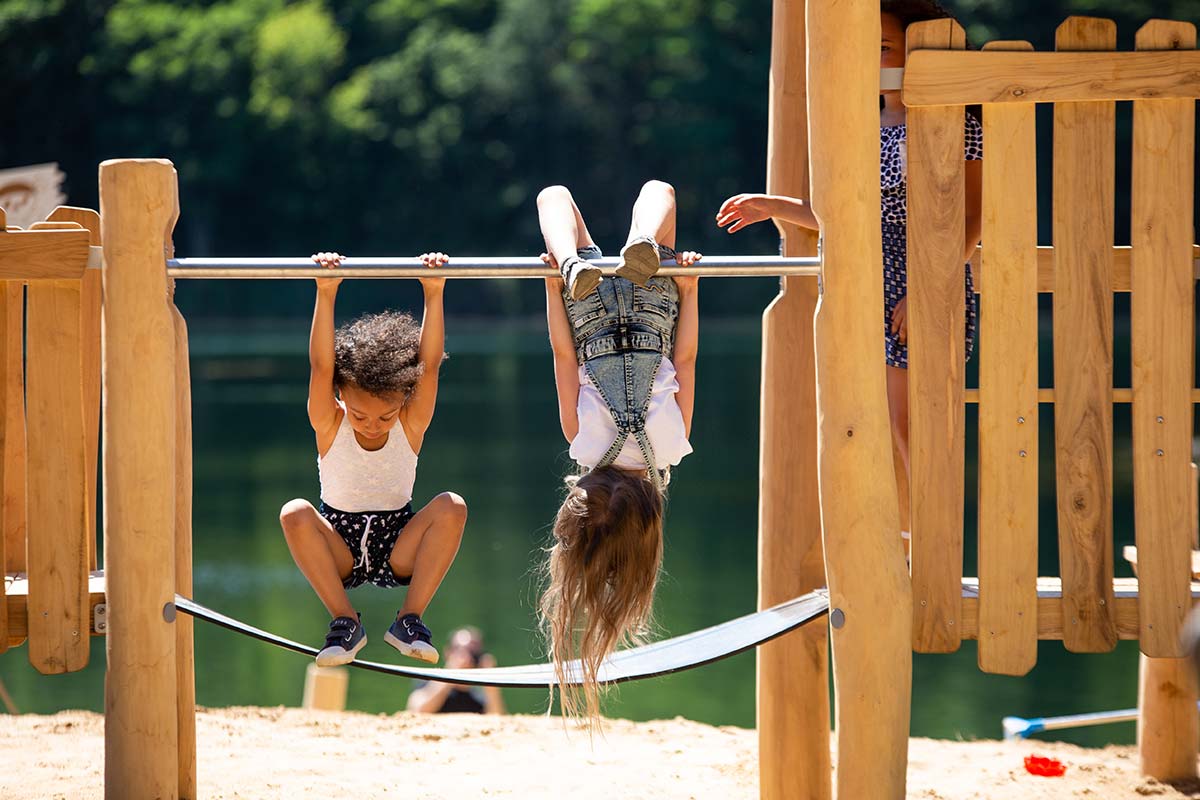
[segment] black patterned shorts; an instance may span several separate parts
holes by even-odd
[[[391,568],[389,559],[400,534],[414,515],[410,503],[400,510],[372,512],[343,512],[321,503],[319,512],[331,525],[347,545],[354,560],[351,572],[343,581],[343,586],[349,589],[368,582],[380,587],[387,588],[409,585],[412,576],[400,577],[395,575]]]

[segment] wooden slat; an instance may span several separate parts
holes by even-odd
[[[0,505],[0,536],[4,541],[4,572],[23,572],[26,568],[26,505],[25,501],[26,469],[24,349],[25,288],[20,281],[0,281],[0,304],[3,320],[0,330],[3,340],[0,350],[0,389],[3,393],[3,424],[0,430],[0,489],[3,501]],[[6,642],[20,644],[24,636],[19,638],[10,630]]]
[[[1045,641],[1063,640],[1063,602],[1060,578],[1038,578],[1038,639]],[[1122,640],[1137,640],[1139,632],[1137,586],[1137,578],[1118,578],[1111,581],[1110,590],[1114,595],[1113,608],[1114,628],[1118,638]],[[976,579],[964,578],[961,615],[963,639],[978,638],[978,589]],[[1192,589],[1193,602],[1200,600],[1200,583],[1193,582]]]
[[[80,229],[15,231],[11,229],[0,235],[0,279],[80,279],[87,266],[89,233]]]
[[[1139,552],[1141,651],[1152,658],[1182,657],[1179,632],[1189,608],[1189,562],[1193,533],[1190,506],[1191,494],[1192,401],[1194,344],[1194,290],[1192,261],[1195,100],[1135,100],[1133,142],[1131,236],[1133,258],[1131,308],[1132,404],[1135,532]],[[1197,32],[1192,24],[1157,20],[1146,23],[1135,36],[1138,51],[1195,49]]]
[[[908,381],[914,649],[920,652],[953,652],[959,647],[958,600],[962,572],[965,418],[963,399],[965,354],[964,244],[965,240],[964,109],[960,107],[910,108],[907,113],[908,194]],[[910,25],[907,34],[908,49],[934,47],[962,49],[966,44],[965,33],[955,20],[944,19]]]
[[[1112,291],[1117,292],[1129,292],[1131,285],[1130,275],[1131,255],[1131,248],[1127,246],[1115,246],[1113,250],[1112,269]],[[1054,252],[1052,247],[1043,246],[1038,248],[1038,292],[1051,294],[1054,290]],[[980,254],[983,248],[981,246],[973,256],[971,262],[974,273],[976,293],[983,294],[987,276],[981,271]],[[1200,281],[1200,245],[1193,246],[1194,278]]]
[[[86,508],[89,522],[87,539],[91,569],[97,569],[97,506],[101,388],[101,287],[102,277],[99,270],[89,269],[84,272],[82,280],[81,311],[84,381],[85,434],[87,445],[86,482],[88,493]],[[90,245],[94,253],[101,244],[99,214],[92,209],[60,206],[48,216],[48,221],[75,222],[90,232]]]
[[[1063,581],[1064,646],[1072,652],[1104,652],[1114,648],[1117,638],[1112,611],[1112,418],[1111,395],[1113,365],[1111,274],[1114,211],[1115,103],[1109,102],[1056,104],[1054,111],[1054,167],[1053,222],[1056,279],[1054,309],[1055,422],[1060,570]],[[1058,50],[1110,50],[1115,47],[1116,27],[1110,20],[1070,16],[1056,31]]]
[[[86,447],[84,430],[81,325],[81,280],[67,281],[32,281],[29,288],[27,368],[28,440],[28,569],[30,577],[29,662],[45,675],[79,670],[87,664],[89,652],[87,578],[90,564],[87,537]]]
[[[1113,403],[1126,404],[1133,402],[1133,390],[1129,388],[1113,388],[1111,398]],[[1038,388],[1038,402],[1042,404],[1051,404],[1055,402],[1055,390],[1051,388]],[[978,389],[967,389],[966,394],[966,403],[979,403]],[[1191,403],[1200,403],[1200,389],[1191,389],[1189,395]]]
[[[1200,96],[1200,54],[1185,51],[1108,53],[1104,52],[1076,52],[1034,53],[978,52],[962,53],[928,50],[913,53],[906,63],[903,84],[904,99],[907,106],[956,105],[999,103],[1072,102],[1166,98],[1193,99]]]
[[[192,411],[187,323],[180,311],[172,304],[171,309],[175,335],[175,562],[176,592],[185,597],[193,597],[193,539],[192,535],[193,483]],[[179,771],[179,798],[193,798],[197,796],[196,781],[195,678],[193,620],[189,615],[180,615],[175,619],[176,649],[177,715]]]
[[[26,639],[28,632],[28,604],[29,582],[27,577],[10,576],[5,576],[0,583],[4,583],[9,599],[9,611],[8,626],[10,638],[8,642],[9,646],[17,646]],[[104,635],[102,631],[95,631],[95,607],[105,603],[105,579],[103,571],[91,571],[88,581],[88,606],[87,631],[93,636]]]
[[[983,107],[983,138],[985,143],[982,237],[989,247],[981,254],[993,277],[989,292],[981,297],[979,351],[979,454],[978,565],[980,585],[978,665],[985,672],[1024,676],[1037,660],[1038,426],[1038,336],[1036,159],[1035,113],[1033,105],[989,105]],[[1029,42],[989,43],[988,48],[1033,50]]]

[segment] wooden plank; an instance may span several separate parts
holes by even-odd
[[[817,479],[817,429],[813,318],[819,294],[815,277],[790,277],[781,279],[781,292],[763,313],[760,436],[758,603],[762,609],[826,585]],[[831,728],[828,683],[828,627],[812,624],[756,649],[757,713],[760,800],[783,800],[794,797],[830,800],[832,793],[832,765],[828,732]],[[773,4],[766,191],[790,196],[809,197],[808,142],[804,3],[776,0]],[[817,233],[791,225],[781,225],[782,253],[792,256],[817,254]],[[793,702],[777,703],[777,697],[790,697]]]
[[[173,303],[171,308],[175,337],[175,564],[176,592],[185,597],[193,597],[193,576],[192,521],[193,503],[192,414],[188,336],[186,320]],[[175,620],[178,748],[178,797],[183,798],[197,798],[196,767],[195,687],[193,619],[188,615],[181,615]]]
[[[1113,250],[1112,271],[1112,291],[1117,292],[1129,292],[1131,287],[1130,275],[1132,258],[1130,246],[1115,246]],[[1052,247],[1043,246],[1038,248],[1038,292],[1051,294],[1054,290],[1054,253]],[[982,245],[973,256],[971,262],[975,280],[975,290],[977,294],[983,294],[986,281],[986,276],[981,267],[980,258]],[[1200,246],[1193,246],[1194,271],[1193,275],[1195,279],[1200,280]]]
[[[102,277],[99,270],[87,269],[82,278],[81,315],[83,354],[85,430],[87,446],[87,467],[86,484],[88,488],[87,511],[89,521],[88,532],[89,559],[92,570],[97,568],[97,537],[99,440],[101,391],[101,287]],[[51,221],[74,222],[89,230],[90,246],[94,252],[101,244],[99,214],[92,209],[60,206],[47,219]]]
[[[819,492],[831,609],[837,745],[836,798],[904,798],[910,720],[912,593],[899,536],[898,502],[891,460],[891,437],[881,353],[880,310],[883,306],[879,178],[878,99],[880,23],[879,6],[862,1],[849,3],[807,2],[809,121],[810,151],[821,156],[810,161],[813,211],[821,221],[823,242],[822,293],[814,323],[817,368]]]
[[[80,279],[87,266],[89,233],[84,230],[73,228],[64,230],[55,229],[45,230],[15,231],[11,229],[0,235],[0,280],[52,279]]]
[[[1038,639],[1044,641],[1063,640],[1063,604],[1060,578],[1038,578]],[[1137,580],[1133,578],[1118,578],[1113,580],[1110,590],[1114,592],[1113,613],[1117,637],[1122,640],[1137,640],[1139,636]],[[961,618],[963,639],[976,639],[978,630],[978,585],[976,579],[964,578]],[[1200,582],[1193,582],[1192,587],[1193,602],[1200,600]]]
[[[914,608],[913,645],[918,652],[953,652],[959,648],[958,597],[962,573],[965,422],[964,398],[965,342],[964,244],[965,226],[964,111],[961,107],[910,108],[907,113],[908,186],[907,289],[911,547]],[[962,28],[951,18],[911,24],[907,31],[908,50],[933,47],[962,49],[967,41]]]
[[[981,297],[979,353],[978,566],[980,586],[978,665],[985,672],[1024,676],[1037,660],[1038,448],[1038,337],[1036,140],[1034,106],[989,104],[983,107],[983,135],[986,151],[983,166],[983,240],[989,242],[981,257],[992,272],[990,291]],[[1015,50],[1033,50],[1029,42],[996,42],[987,47]]]
[[[90,565],[87,542],[86,485],[86,449],[83,419],[82,345],[80,323],[81,281],[34,281],[30,283],[27,334],[28,476],[28,569],[30,577],[30,663],[45,675],[79,670],[87,665],[89,651],[87,632],[87,578]]]
[[[1174,658],[1183,656],[1179,633],[1189,608],[1189,562],[1193,532],[1190,505],[1192,490],[1191,462],[1194,337],[1194,299],[1192,266],[1195,101],[1191,100],[1147,100],[1134,102],[1131,229],[1132,257],[1131,333],[1133,452],[1135,526],[1141,584],[1141,650],[1152,658]],[[1196,48],[1195,26],[1158,20],[1147,23],[1137,32],[1136,45],[1140,51]]]
[[[1133,399],[1133,390],[1129,388],[1112,388],[1112,403],[1129,404]],[[1051,404],[1055,402],[1055,390],[1051,388],[1038,388],[1038,403],[1043,404]],[[969,388],[966,392],[966,403],[979,403],[978,390]],[[1200,389],[1192,389],[1189,394],[1191,403],[1200,403]]]
[[[10,638],[8,642],[9,646],[17,646],[26,639],[28,631],[28,602],[29,584],[28,577],[4,576],[3,582],[10,600],[8,622]],[[96,606],[105,603],[105,579],[103,571],[92,571],[89,576],[88,585],[88,601],[89,607],[88,630],[92,636],[104,635],[104,630],[97,631],[95,623]]]
[[[0,310],[3,320],[0,330],[4,342],[0,350],[0,384],[3,400],[3,423],[0,429],[0,489],[2,496],[0,507],[0,536],[4,541],[4,555],[3,568],[5,572],[24,572],[26,568],[26,467],[24,345],[25,288],[19,281],[0,281]],[[18,637],[10,630],[6,642],[19,645],[24,637]]]
[[[1181,50],[1162,52],[1060,52],[1024,53],[1000,52],[953,52],[926,50],[913,53],[906,65],[903,83],[904,100],[908,107],[999,103],[1078,102],[1176,98],[1193,100],[1200,96],[1200,54]]]
[[[1113,361],[1111,274],[1114,208],[1115,103],[1109,102],[1056,104],[1054,111],[1054,167],[1053,226],[1056,280],[1054,306],[1055,426],[1059,554],[1064,590],[1064,646],[1072,652],[1105,652],[1114,648],[1117,638],[1112,615],[1112,419],[1111,396]],[[1056,31],[1059,51],[1115,49],[1116,27],[1110,20],[1070,16]]]

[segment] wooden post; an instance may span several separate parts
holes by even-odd
[[[87,449],[86,470],[89,561],[91,570],[97,569],[97,497],[98,485],[101,367],[101,270],[87,269],[82,280],[81,300],[82,354],[84,377],[84,425]],[[46,218],[53,222],[76,222],[90,232],[90,246],[101,246],[99,214],[95,210],[77,207],[59,206]]]
[[[23,358],[24,288],[19,281],[0,281],[0,398],[2,405],[0,412],[0,573],[25,571],[25,439]],[[10,639],[8,620],[8,602],[3,587],[0,587],[0,654],[11,645],[20,644],[24,637]]]
[[[313,663],[307,665],[302,704],[304,709],[340,711],[345,710],[348,691],[349,671],[346,667],[320,667]]]
[[[838,3],[812,3],[807,8],[810,163],[814,212],[821,221],[823,243],[822,294],[815,322],[816,339],[820,498],[830,599],[837,724],[837,797],[846,800],[904,797],[911,691],[912,594],[899,535],[896,482],[892,468],[890,426],[886,400],[880,318],[883,305],[880,217],[878,115],[880,17],[878,2],[855,0]]]
[[[759,547],[759,608],[766,608],[825,585],[816,466],[816,400],[812,322],[818,296],[815,278],[784,277],[781,291],[763,315],[760,458]],[[803,797],[812,800],[827,800],[831,794],[830,722],[827,665],[827,626],[811,625],[758,648],[757,673],[760,797],[769,800]],[[804,29],[804,0],[774,0],[767,192],[802,197],[809,197]],[[791,225],[780,225],[784,256],[816,255],[816,233]]]
[[[176,701],[175,574],[175,337],[168,299],[165,248],[178,213],[176,173],[168,160],[108,160],[100,165],[100,198],[105,270],[103,276],[105,342],[103,436],[106,590],[109,617],[105,717],[105,786],[107,798],[148,797],[172,799],[178,797],[178,727]]]
[[[1151,658],[1141,654],[1139,664],[1139,710],[1137,736],[1142,774],[1164,781],[1197,777],[1197,749],[1200,744],[1200,717],[1197,713],[1196,663],[1190,658]]]
[[[1053,221],[1055,268],[1054,321],[1055,417],[1059,557],[1062,580],[1063,644],[1071,652],[1108,652],[1118,641],[1113,611],[1112,492],[1112,446],[1113,302],[1111,297],[1114,217],[1115,102],[1056,103],[1054,106]],[[1117,28],[1111,20],[1071,16],[1056,29],[1056,50],[1115,50]]]
[[[176,592],[188,598],[193,596],[192,554],[192,432],[189,354],[186,320],[172,303],[171,308],[175,337],[175,471],[175,558]],[[193,800],[197,797],[195,711],[194,648],[193,618],[186,614],[176,618],[176,663],[179,764],[179,797],[183,800]]]
[[[978,568],[980,587],[977,660],[982,671],[1023,676],[1035,665],[1037,656],[1038,382],[1037,215],[1035,109],[1033,104],[988,104],[983,107],[983,238],[987,245],[980,255],[990,280],[980,299],[981,334],[979,345]],[[992,42],[984,50],[1033,51],[1029,42]]]

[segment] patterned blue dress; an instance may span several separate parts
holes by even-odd
[[[906,247],[907,202],[906,190],[906,125],[880,127],[881,210],[884,278],[884,324],[887,365],[907,369],[907,348],[891,330],[892,313],[899,302],[907,293]],[[977,304],[970,267],[965,267],[966,335],[965,355],[969,359],[973,351],[977,319]],[[976,118],[968,114],[965,119],[964,146],[965,160],[983,160],[982,126]]]

